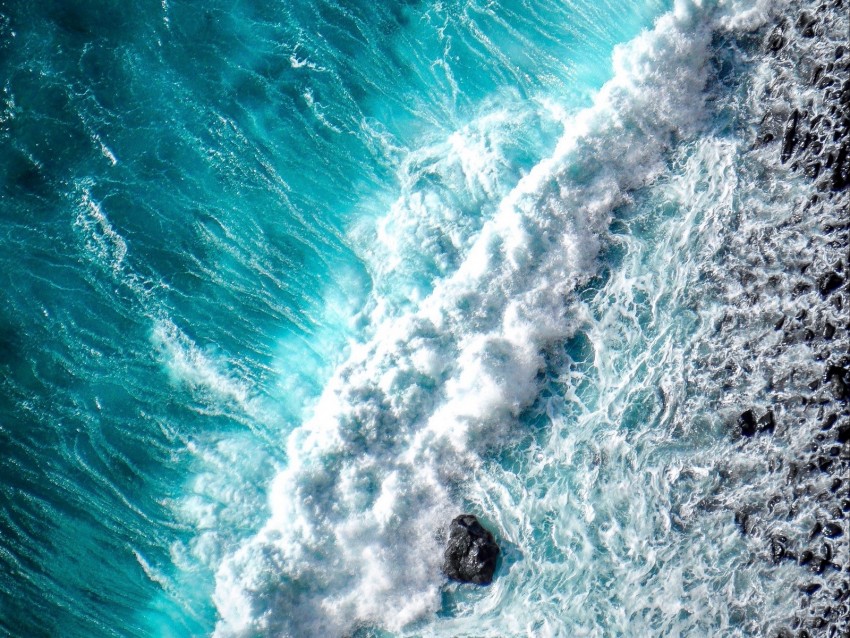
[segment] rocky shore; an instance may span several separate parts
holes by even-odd
[[[850,224],[850,51],[850,9],[845,0],[803,3],[759,36],[751,54],[761,59],[747,86],[752,144],[743,161],[764,174],[775,203],[787,191],[789,215],[778,223],[760,223],[758,203],[743,213],[742,234],[731,249],[727,265],[737,273],[734,283],[718,293],[729,302],[715,338],[736,342],[724,361],[714,364],[716,379],[731,395],[728,420],[729,436],[739,438],[740,457],[729,462],[730,484],[748,482],[751,496],[735,501],[743,491],[730,488],[725,503],[756,559],[773,565],[787,577],[790,567],[800,605],[793,617],[776,619],[768,635],[780,637],[850,636],[850,382],[850,362],[848,272],[848,228]]]

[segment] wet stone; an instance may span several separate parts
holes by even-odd
[[[768,410],[758,421],[758,431],[768,433],[773,433],[775,429],[775,420],[774,415],[772,411]]]
[[[843,285],[844,280],[841,276],[834,272],[830,272],[823,276],[818,283],[818,288],[821,295],[825,297],[832,293]]]
[[[833,170],[831,178],[832,190],[837,192],[847,187],[850,182],[850,162],[848,162],[848,145],[845,141],[839,150]],[[837,130],[833,136],[836,142],[839,138],[840,132]],[[840,136],[846,135],[846,128]]]
[[[782,26],[777,26],[771,33],[767,40],[766,47],[768,51],[777,52],[785,46],[786,40],[784,36]],[[839,57],[836,51],[836,60]]]
[[[823,535],[829,538],[836,538],[843,535],[842,527],[834,523],[830,522],[824,525],[822,530]]]
[[[823,332],[823,337],[826,339],[832,339],[835,333],[836,329],[833,325],[826,321]]]
[[[774,562],[778,562],[786,557],[787,550],[786,545],[787,539],[782,536],[774,537],[771,541],[770,549],[772,558]]]
[[[801,591],[807,595],[811,595],[820,590],[822,586],[816,583],[811,583],[801,587]]]
[[[783,144],[781,156],[781,162],[784,163],[788,161],[793,153],[797,142],[796,136],[800,115],[799,111],[795,109],[792,113],[786,125],[785,131],[783,139]]]
[[[747,410],[738,417],[738,425],[742,436],[746,437],[750,437],[754,436],[757,430],[755,417],[752,410]]]
[[[816,18],[807,12],[802,12],[799,17],[796,26],[803,37],[810,38],[814,37],[815,33],[814,30],[814,26],[816,23]]]
[[[734,515],[734,521],[741,531],[741,533],[745,535],[748,534],[751,528],[750,523],[750,515],[747,511],[743,510],[737,510]]]
[[[448,541],[444,556],[445,560],[443,570],[449,578],[462,582],[485,585],[491,584],[500,550],[491,532],[484,528],[474,515],[466,514],[457,517],[451,522]]]

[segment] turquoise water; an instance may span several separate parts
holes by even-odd
[[[0,629],[9,636],[669,635],[730,631],[740,623],[722,602],[741,547],[720,517],[701,538],[673,534],[668,510],[681,510],[714,480],[708,472],[682,472],[698,451],[720,445],[710,427],[690,431],[681,421],[704,407],[677,382],[712,313],[695,289],[736,204],[737,141],[704,102],[713,30],[733,30],[748,6],[649,2],[274,2],[57,0],[50,2],[0,2],[2,232],[0,304]],[[462,508],[477,511],[505,543],[500,578],[486,592],[445,584],[439,575],[439,528]],[[743,592],[761,577],[754,570],[733,587]]]

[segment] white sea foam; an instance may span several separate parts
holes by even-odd
[[[418,305],[430,291],[434,281],[454,272],[465,258],[474,238],[486,220],[492,217],[499,203],[515,185],[521,170],[522,156],[528,154],[544,156],[552,149],[548,137],[555,137],[563,127],[566,117],[562,110],[550,102],[521,100],[515,92],[504,92],[493,104],[483,107],[486,114],[446,138],[403,155],[397,172],[400,196],[379,214],[377,225],[368,216],[352,233],[357,244],[367,247],[362,254],[378,290],[375,301],[385,310],[407,310],[406,300]],[[383,154],[400,155],[399,149],[387,149]],[[371,323],[381,323],[374,315]],[[380,140],[385,148],[387,140]]]
[[[215,355],[200,348],[169,319],[156,319],[151,334],[152,343],[161,356],[164,365],[175,383],[185,385],[213,411],[227,405],[232,406],[255,422],[267,423],[271,420],[270,412],[262,403],[261,399],[254,395],[249,386],[234,374],[226,370],[225,363],[219,360]]]
[[[74,225],[84,233],[86,247],[95,257],[110,268],[115,276],[120,272],[127,254],[127,244],[123,237],[113,228],[100,203],[92,198],[90,191],[86,188],[83,192],[79,211]]]
[[[607,635],[591,618],[602,613],[614,634],[673,635],[710,625],[722,633],[735,624],[734,611],[718,612],[689,570],[713,564],[732,572],[734,538],[718,532],[715,546],[691,546],[674,561],[675,544],[647,540],[669,538],[673,523],[662,501],[672,482],[685,473],[694,482],[712,481],[699,467],[651,467],[642,449],[654,441],[628,441],[625,433],[576,428],[562,417],[547,449],[532,452],[526,478],[484,460],[489,452],[501,450],[517,436],[517,418],[540,398],[540,374],[550,349],[588,323],[606,398],[596,414],[624,415],[629,389],[622,379],[643,375],[650,354],[673,366],[681,364],[681,351],[660,350],[626,363],[605,356],[611,322],[590,320],[572,292],[597,274],[597,261],[615,208],[630,201],[630,194],[666,172],[671,148],[702,133],[711,36],[715,29],[751,29],[765,12],[734,3],[680,2],[653,29],[615,51],[615,77],[600,90],[592,107],[567,120],[555,151],[509,190],[460,253],[462,260],[421,299],[407,299],[403,312],[386,312],[378,299],[371,340],[353,347],[349,358],[333,375],[308,420],[287,439],[288,466],[276,476],[269,493],[270,518],[260,531],[220,562],[214,600],[221,618],[215,635],[344,636],[365,625],[429,635],[468,635],[464,610],[475,609],[475,635]],[[432,616],[441,606],[441,532],[453,515],[471,504],[492,515],[489,522],[506,541],[505,570],[512,587],[498,583],[485,594],[456,592],[460,612],[425,629],[414,622]],[[441,150],[461,167],[465,191],[494,192],[496,159],[470,135],[459,131]],[[424,196],[400,201],[385,222],[382,238],[393,234],[387,229],[418,220],[400,236],[414,235],[442,203],[432,204]],[[440,244],[387,240],[398,259],[386,265],[387,277],[415,251],[441,251]],[[612,604],[599,608],[606,596],[579,586],[606,586],[582,573],[590,565],[608,574],[610,584],[625,577]],[[532,606],[511,574],[549,596]],[[615,297],[636,294],[633,282],[615,281],[608,290]],[[569,480],[553,484],[542,479],[552,472],[569,472]],[[640,303],[614,303],[617,312],[640,312]],[[722,160],[731,156],[722,144],[705,148]],[[540,556],[541,534],[555,554]],[[712,195],[728,196],[721,178]],[[575,593],[572,599],[559,598],[559,590]],[[632,470],[616,477],[614,467]]]

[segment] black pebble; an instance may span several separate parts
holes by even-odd
[[[805,594],[810,595],[814,594],[816,592],[821,589],[821,585],[817,583],[811,583],[801,587],[801,589]]]
[[[823,424],[821,429],[825,431],[830,430],[836,422],[838,417],[834,412],[826,417]]]
[[[741,435],[747,437],[752,437],[756,432],[756,420],[752,410],[747,410],[741,414],[738,419],[738,424],[740,428]]]
[[[817,20],[812,15],[805,11],[800,14],[796,25],[803,37],[809,38],[814,37],[814,26]]]
[[[783,141],[783,145],[780,159],[782,163],[786,163],[793,153],[796,143],[796,134],[800,115],[799,111],[795,109],[792,113],[786,125]]]
[[[745,536],[748,532],[748,524],[750,516],[746,511],[742,510],[737,510],[734,515],[734,522]]]
[[[836,273],[830,272],[821,278],[818,283],[819,290],[822,296],[826,297],[842,286],[844,282],[843,278]]]
[[[823,533],[825,537],[831,538],[835,538],[843,535],[843,531],[841,527],[834,523],[828,522],[823,527]]]
[[[769,410],[758,420],[758,428],[760,432],[764,432],[773,433],[775,428],[775,420],[773,412]]]

